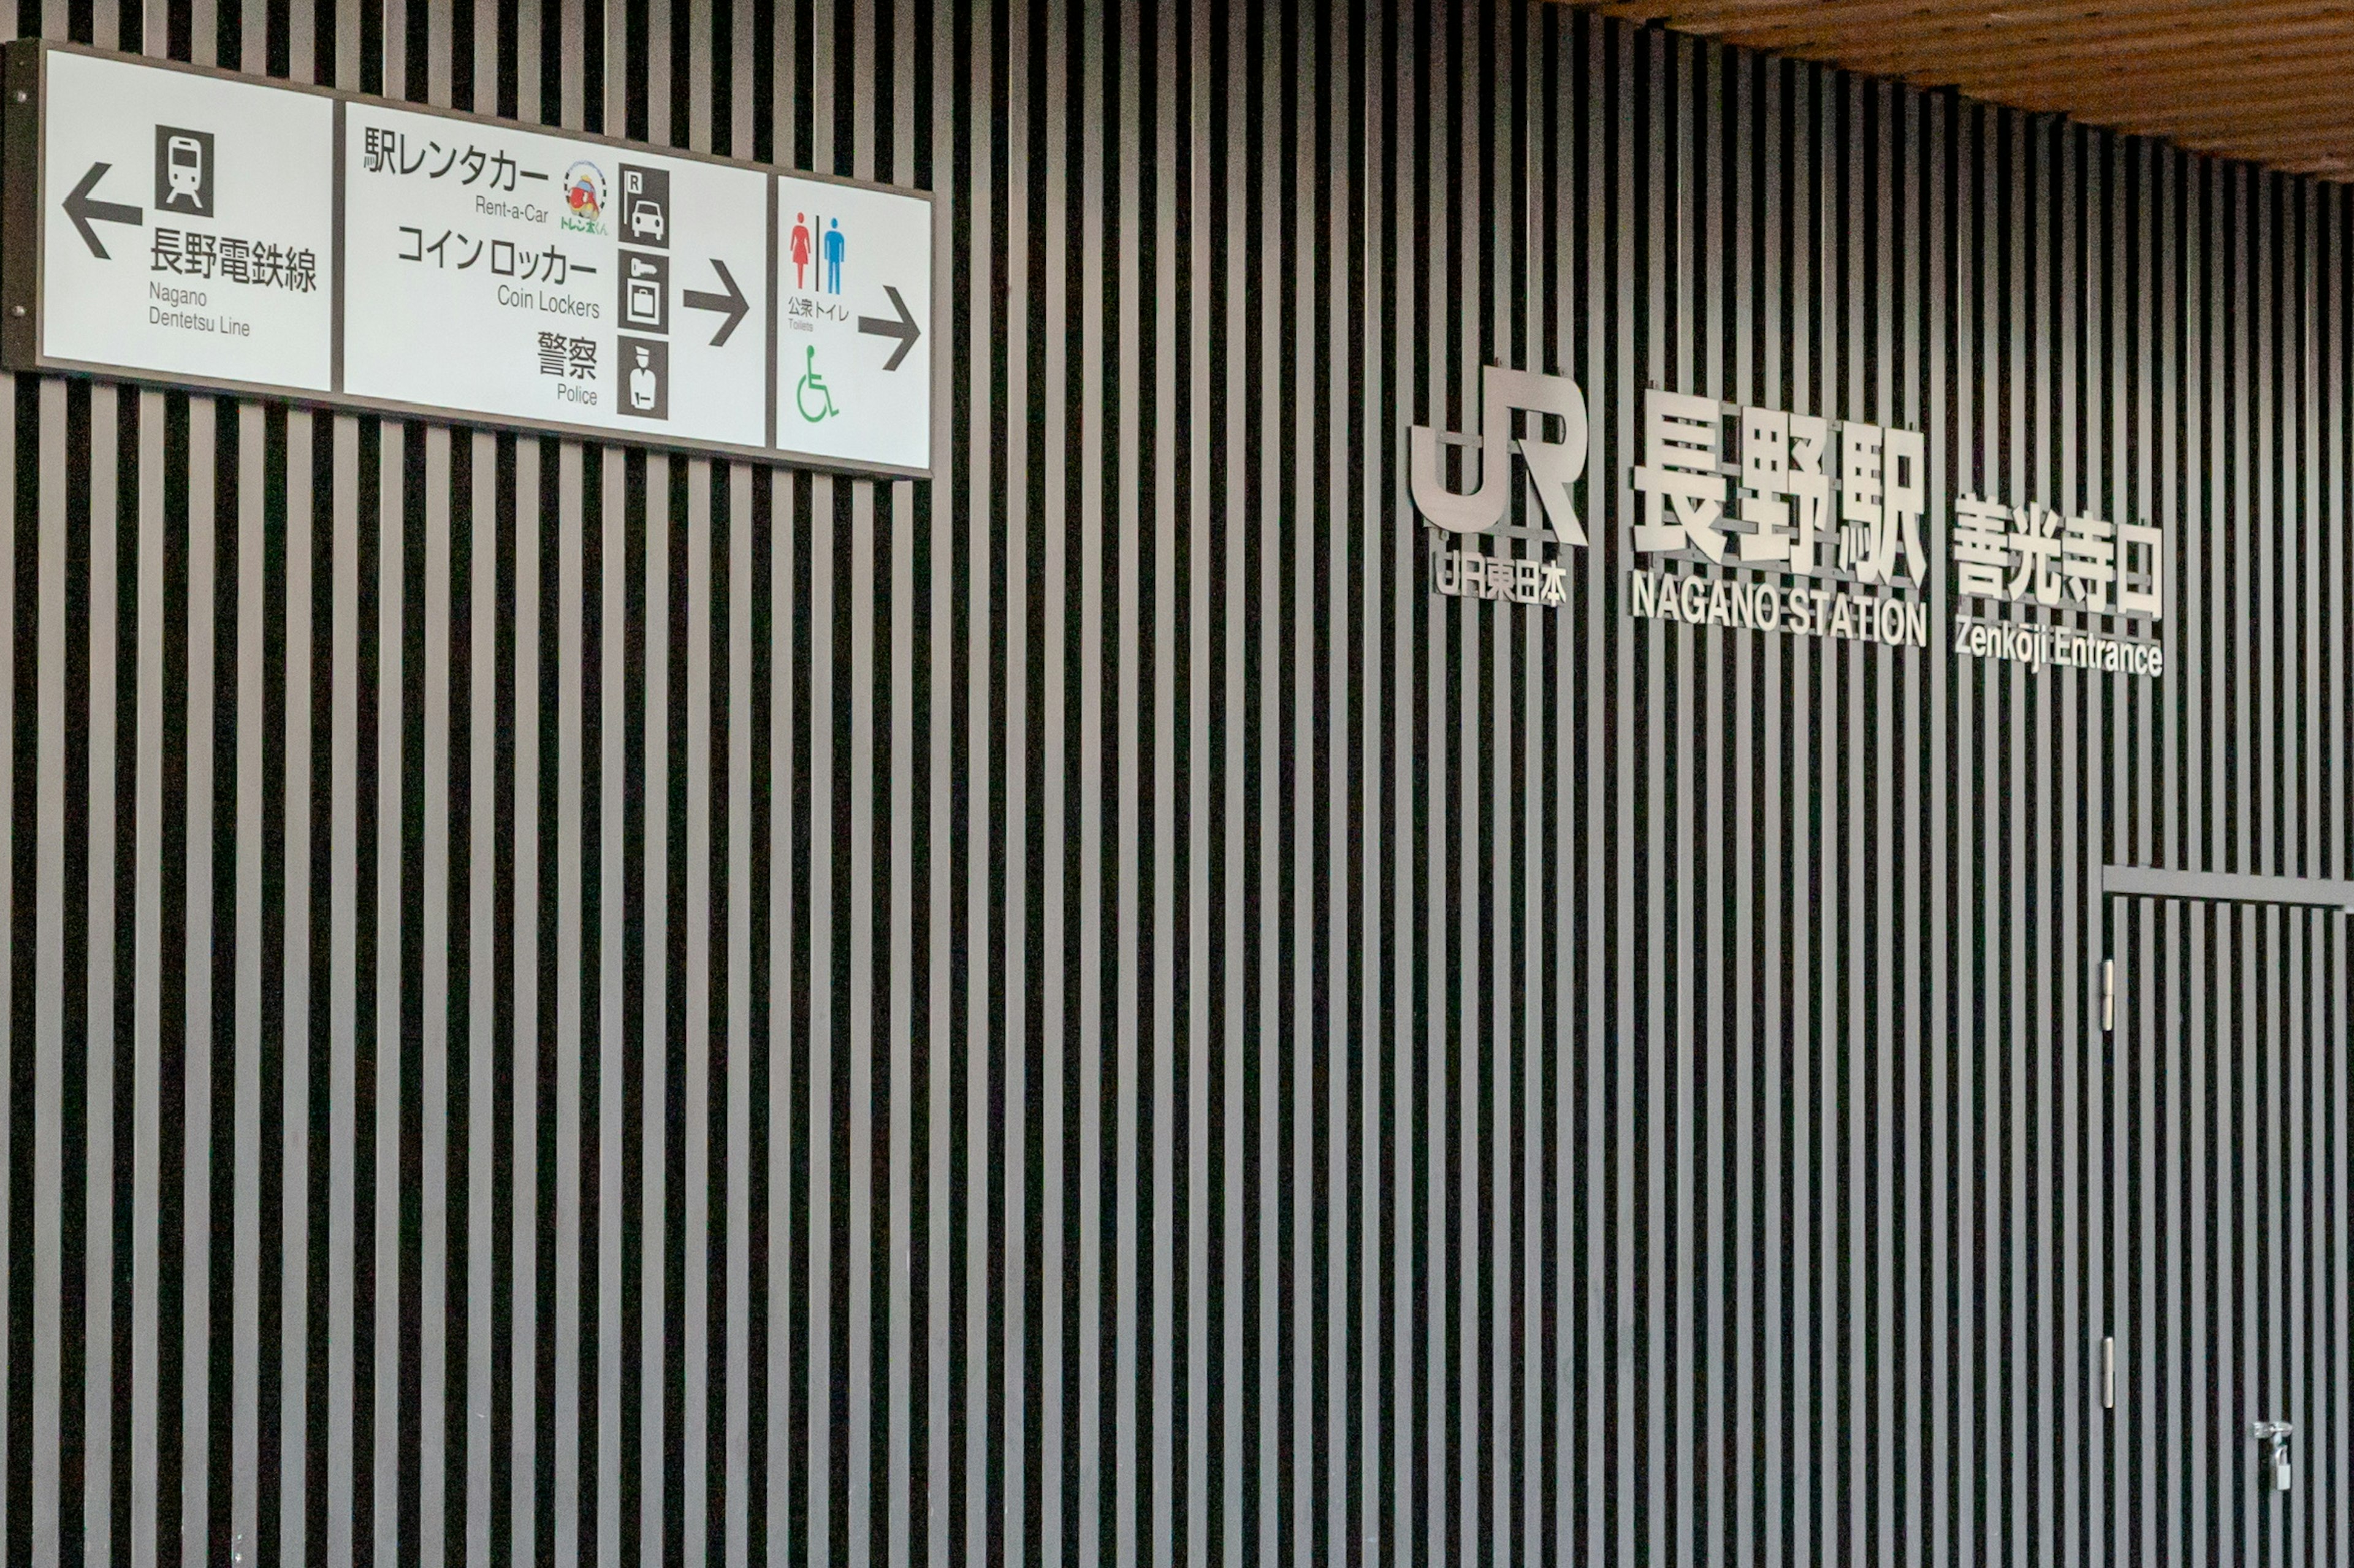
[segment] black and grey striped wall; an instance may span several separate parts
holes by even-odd
[[[938,477],[889,484],[49,378],[0,387],[16,591],[0,595],[5,1032],[5,1555],[33,1564],[918,1564],[2354,1563],[2345,916],[2102,895],[2112,863],[2308,878],[2354,876],[2346,191],[1533,4],[1090,5],[996,0],[18,0],[16,29],[932,189],[938,199]],[[1897,651],[1629,619],[1623,597],[1640,392],[1653,385],[1929,432],[1933,645]],[[2163,680],[2024,669],[1950,655],[1946,498],[1965,488],[2165,524],[2175,586]],[[1405,493],[1408,425],[1458,427],[1486,362],[1575,375],[1594,413],[1583,549],[1560,609],[1436,599]],[[2244,1483],[2240,1426],[2294,1418],[2299,1484],[2275,1501]],[[2100,959],[2128,977],[2105,1030]]]

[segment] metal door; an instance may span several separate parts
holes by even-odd
[[[2103,1531],[2118,1548],[2115,1560],[2137,1563],[2294,1568],[2346,1562],[2346,1524],[2332,1495],[2344,1479],[2347,1173],[2345,1022],[2348,919],[2339,909],[2188,898],[2114,897],[2109,901],[2108,1057],[2115,1111],[2108,1299],[2114,1372],[2093,1380],[2108,1429],[2114,1513]]]

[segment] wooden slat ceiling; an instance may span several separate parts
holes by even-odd
[[[1639,21],[1659,20],[1679,30],[1929,87],[1951,86],[1980,99],[2172,141],[2181,146],[2336,180],[2354,180],[2354,0],[1582,0],[1605,14]]]

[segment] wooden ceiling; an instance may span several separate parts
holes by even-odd
[[[1954,87],[1976,98],[2171,141],[2184,147],[2337,180],[2354,180],[2354,0],[1578,0],[1607,15],[1640,21],[1659,20],[1679,30],[1928,87]]]

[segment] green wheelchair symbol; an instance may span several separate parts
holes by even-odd
[[[832,403],[830,389],[815,365],[815,350],[812,344],[806,351],[805,372],[797,384],[796,399],[799,411],[805,421],[815,424],[842,412]]]

